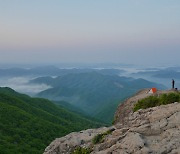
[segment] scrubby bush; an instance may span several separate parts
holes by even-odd
[[[112,129],[110,130],[109,130],[103,133],[99,134],[98,134],[93,138],[92,143],[95,144],[102,143],[104,140],[105,136],[112,133],[113,129]]]
[[[168,104],[180,101],[180,93],[170,93],[168,94],[164,94],[159,97],[160,104],[165,104],[163,105]]]
[[[93,141],[92,139],[93,144],[102,143],[104,140],[104,135],[102,134],[97,134],[93,139]]]
[[[88,148],[78,147],[71,153],[74,154],[90,154],[91,150]]]
[[[133,110],[134,112],[140,109],[144,109],[157,106],[162,105],[171,104],[169,103],[179,102],[180,100],[180,93],[171,93],[167,94],[163,94],[159,96],[155,95],[157,96],[150,96],[141,100],[138,101],[135,105]]]

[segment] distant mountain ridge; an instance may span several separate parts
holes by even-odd
[[[123,70],[115,69],[99,69],[83,68],[79,69],[75,68],[68,69],[64,68],[64,69],[53,66],[40,66],[42,67],[27,68],[29,69],[21,68],[12,68],[0,69],[0,76],[2,77],[6,77],[23,76],[59,76],[68,74],[73,73],[93,72],[92,71],[98,72],[104,74],[108,74],[117,75],[124,72]]]
[[[136,76],[141,75],[151,77],[166,79],[173,79],[171,78],[175,79],[179,79],[180,77],[180,68],[178,67],[171,67],[169,68],[156,70],[150,71],[152,70],[148,71],[141,71],[137,73],[133,73],[132,75]]]
[[[73,105],[79,108],[88,114],[92,116],[100,119],[104,121],[108,122],[112,121],[113,115],[115,111],[117,106],[121,101],[130,96],[140,89],[145,88],[157,87],[158,88],[165,88],[161,85],[142,79],[135,79],[126,77],[122,77],[115,75],[105,75],[95,72],[90,72],[88,73],[70,74],[54,78],[48,77],[37,78],[37,79],[31,81],[31,83],[44,83],[53,87],[41,92],[36,96],[42,97],[57,101],[62,100],[67,101]]]

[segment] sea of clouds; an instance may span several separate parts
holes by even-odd
[[[28,82],[34,78],[26,77],[13,77],[11,78],[1,78],[0,81],[0,87],[9,87],[13,89],[18,92],[26,94],[32,95],[32,96],[38,93],[47,89],[51,88],[51,86],[44,84],[31,84]]]

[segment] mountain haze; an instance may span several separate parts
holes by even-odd
[[[62,100],[66,101],[75,106],[79,108],[88,114],[101,120],[110,123],[112,120],[114,112],[118,104],[123,100],[129,96],[133,95],[137,90],[144,88],[149,88],[153,87],[164,88],[163,86],[148,81],[143,79],[137,79],[122,77],[115,75],[105,75],[100,73],[94,72],[88,73],[70,74],[66,75],[57,77],[56,78],[48,77],[37,78],[37,79],[31,81],[31,83],[44,83],[53,87],[39,93],[37,96],[47,98],[56,101]]]

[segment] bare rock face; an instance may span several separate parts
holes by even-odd
[[[69,134],[65,136],[54,140],[45,150],[44,154],[69,154],[76,148],[74,147],[80,146],[86,148],[84,147],[89,147],[91,144],[92,138],[98,134],[102,132],[106,131],[110,128],[104,127],[102,128],[94,129],[90,129],[79,132],[74,132]]]
[[[91,149],[91,154],[134,154],[132,153],[141,154],[165,154],[169,153],[172,154],[176,154],[180,153],[180,103],[175,103],[161,106],[138,111],[133,113],[134,112],[129,112],[127,117],[125,117],[126,120],[119,122],[117,121],[115,125],[111,127],[107,128],[106,127],[97,129],[91,129],[76,133],[72,133],[64,137],[57,139],[50,144],[45,150],[44,154],[69,154],[77,147],[85,147]],[[103,133],[113,128],[113,131],[105,136],[103,142],[96,144],[92,144],[92,138],[98,134]]]
[[[148,93],[149,89],[144,89],[140,91],[133,96],[129,98],[123,103],[119,105],[116,111],[115,115],[115,119],[114,123],[117,124],[115,123],[120,123],[124,125],[128,125],[129,119],[128,120],[129,115],[133,113],[133,109],[134,105],[135,104],[140,100],[149,96],[154,95],[160,95],[166,93],[166,94],[168,93],[177,92],[173,90],[169,90],[163,91],[159,90],[154,94],[152,94]]]
[[[150,95],[152,95],[147,93],[149,89],[145,89],[140,91],[132,97],[128,98],[125,102],[119,105],[116,111],[115,116],[115,124],[117,123],[121,123],[121,124],[125,125],[129,122],[128,121],[129,114],[133,112],[133,108],[135,103],[137,103],[137,101],[143,98],[150,96]]]

